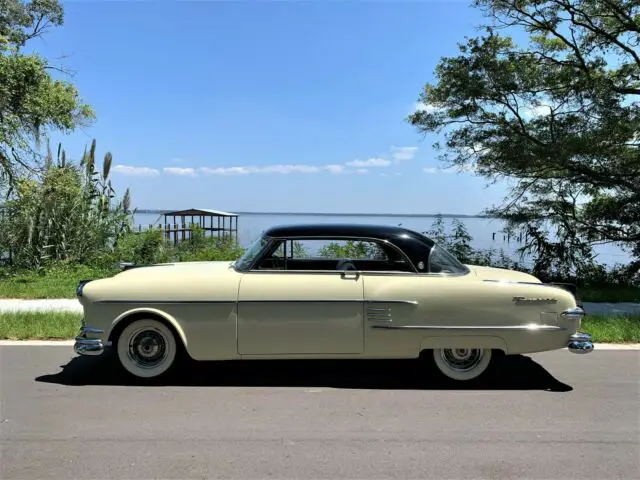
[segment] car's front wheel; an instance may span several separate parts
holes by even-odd
[[[436,365],[442,374],[452,379],[460,381],[467,381],[477,378],[485,372],[491,364],[492,358],[492,349],[459,348],[433,349],[433,357]]]
[[[124,369],[134,376],[142,378],[152,378],[165,374],[174,364],[178,350],[177,342],[174,333],[163,323],[154,319],[140,319],[132,322],[123,329],[117,340],[117,355],[120,363]]]

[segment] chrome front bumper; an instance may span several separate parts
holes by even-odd
[[[569,341],[567,346],[569,351],[573,353],[580,354],[586,354],[592,352],[594,348],[594,346],[591,340],[592,338],[590,334],[584,333],[575,333],[569,337]]]
[[[87,327],[86,326],[81,328],[79,335],[75,338],[74,351],[76,354],[83,355],[91,355],[89,356],[101,355],[104,351],[105,346],[100,338],[90,338],[102,335],[103,330]]]

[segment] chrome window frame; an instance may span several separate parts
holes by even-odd
[[[415,265],[404,251],[392,242],[388,240],[366,236],[343,235],[325,235],[272,237],[263,234],[262,238],[267,238],[268,241],[245,271],[236,269],[239,273],[264,274],[273,274],[306,275],[310,274],[321,275],[344,275],[345,272],[359,275],[400,276],[424,277],[437,278],[452,278],[465,276],[471,274],[471,269],[467,268],[465,272],[450,274],[452,273],[441,273],[419,272]],[[267,252],[271,251],[274,244],[294,240],[333,240],[369,241],[390,246],[406,260],[413,271],[409,272],[403,271],[391,271],[359,270],[351,271],[329,270],[281,270],[271,269],[257,270],[256,267],[263,259]]]
[[[380,274],[401,274],[412,275],[419,274],[415,266],[408,256],[399,247],[389,240],[365,236],[343,235],[325,235],[273,237],[263,236],[270,239],[246,270],[241,273],[277,273],[300,274],[318,273],[329,274],[344,274],[345,271],[335,270],[285,270],[273,269],[255,270],[256,266],[263,260],[267,252],[271,251],[272,247],[276,244],[275,248],[283,242],[301,240],[341,240],[364,241],[387,245],[391,247],[403,257],[413,271],[409,272],[397,271],[397,272],[365,270],[346,271],[361,274],[373,273]]]

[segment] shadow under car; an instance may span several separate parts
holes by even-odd
[[[324,387],[341,389],[452,390],[540,390],[556,392],[572,391],[572,387],[558,380],[539,364],[529,357],[518,355],[501,357],[481,378],[466,382],[453,381],[441,375],[431,360],[426,358],[405,360],[262,360],[198,362],[185,358],[171,374],[157,379],[138,379],[125,373],[111,352],[106,353],[101,357],[75,357],[57,373],[41,375],[34,380],[41,382],[72,386],[97,385],[140,386],[251,387]]]

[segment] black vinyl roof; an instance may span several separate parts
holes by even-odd
[[[300,224],[280,225],[269,228],[264,233],[266,236],[278,238],[287,237],[320,237],[324,236],[335,237],[343,236],[352,237],[366,237],[383,240],[388,240],[394,243],[401,243],[412,240],[416,240],[431,247],[434,242],[423,235],[412,230],[397,226],[378,224],[331,223],[314,223],[312,224]]]

